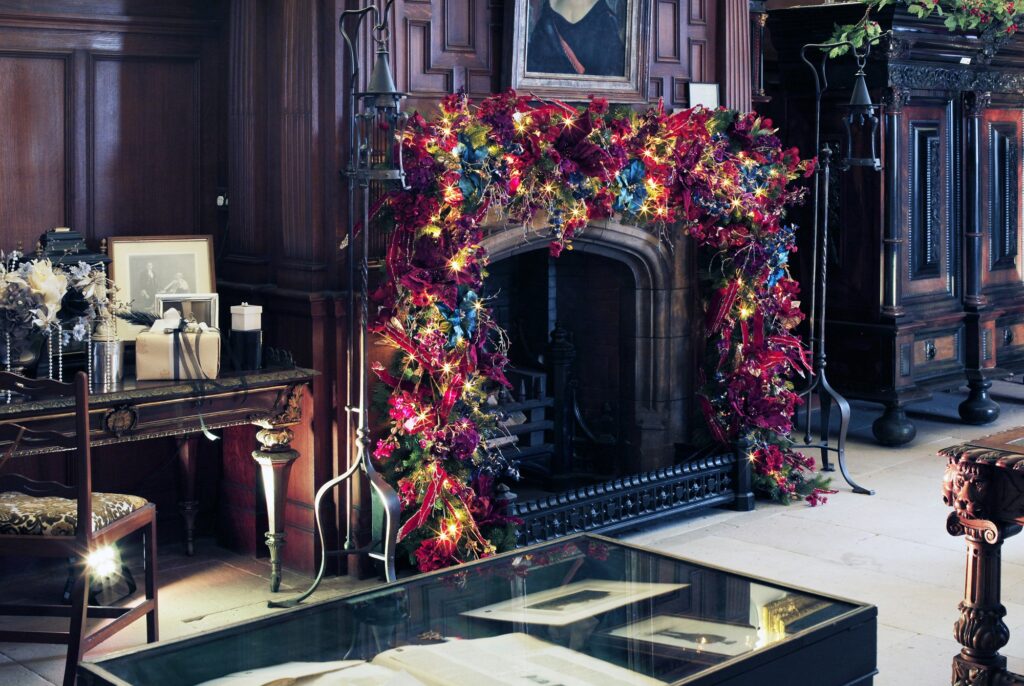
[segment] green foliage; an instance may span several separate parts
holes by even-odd
[[[871,19],[872,13],[899,2],[905,4],[908,13],[919,19],[925,19],[932,16],[944,17],[943,25],[950,31],[978,32],[1007,36],[1016,33],[1024,7],[1018,8],[1013,0],[862,0],[865,6],[865,12],[861,20],[854,24],[836,25],[828,42],[848,42],[858,49],[882,35],[880,24]],[[829,57],[838,57],[850,51],[848,45],[832,48],[829,52]]]

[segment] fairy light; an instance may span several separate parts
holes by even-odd
[[[451,184],[444,187],[443,191],[444,195],[444,202],[451,204],[455,204],[461,200],[461,192],[457,185]]]
[[[428,198],[436,209],[427,223],[419,216],[394,228],[395,259],[386,266],[400,277],[406,266],[421,267],[415,260],[422,244],[430,243],[445,256],[437,266],[425,268],[432,282],[448,289],[457,283],[460,300],[468,289],[480,294],[485,263],[472,237],[482,223],[474,202],[463,217],[465,168],[452,138],[471,131],[475,146],[486,148],[487,187],[477,200],[491,202],[496,210],[507,209],[512,223],[529,225],[534,217],[547,215],[553,242],[570,251],[572,231],[582,229],[591,214],[602,214],[620,188],[613,180],[623,169],[619,154],[598,163],[602,169],[575,186],[543,167],[546,154],[555,147],[528,115],[529,105],[515,99],[496,102],[510,118],[516,137],[511,140],[507,130],[496,132],[463,103],[443,113],[426,135],[421,129],[411,133],[411,147],[440,171]],[[418,444],[417,459],[407,462],[398,476],[413,485],[426,509],[423,523],[424,553],[437,556],[420,565],[446,565],[497,551],[488,539],[491,523],[478,523],[463,498],[468,486],[462,471],[449,475],[445,466],[458,456],[451,437],[487,426],[490,375],[467,351],[496,331],[483,298],[450,303],[456,314],[436,303],[440,288],[397,288],[395,292],[394,317],[385,329],[394,335],[388,342],[413,351],[403,357],[407,365],[394,396],[415,392],[414,407],[393,424],[393,433]],[[721,143],[710,130],[683,127],[684,118],[626,119],[579,114],[549,105],[537,115],[555,131],[572,129],[583,115],[594,118],[595,130],[586,140],[604,149],[610,141],[625,148],[626,160],[640,158],[645,173],[631,189],[645,196],[630,203],[634,222],[667,232],[668,221],[684,220],[704,246],[724,237],[729,243],[726,265],[744,246],[766,244],[764,229],[777,228],[786,201],[785,184],[796,175],[766,146],[764,155]],[[737,321],[759,316],[765,286],[756,278],[744,288],[738,256],[732,272],[723,266],[721,275],[741,290],[728,316]],[[751,368],[749,354],[735,339],[722,339],[746,370]],[[542,164],[524,159],[512,148],[529,142]],[[685,153],[693,137],[695,160],[677,165],[675,156]],[[473,314],[477,333],[456,335],[460,315],[464,332]],[[691,205],[683,207],[676,179],[684,180]],[[453,395],[462,398],[443,417],[438,410]],[[749,449],[746,458],[764,473],[757,449]],[[508,340],[498,333],[497,353],[505,354]],[[728,414],[715,400],[711,420]],[[776,331],[779,323],[766,320],[765,333]],[[424,501],[429,488],[438,496],[429,505]],[[432,553],[428,546],[436,541],[445,543]],[[423,152],[425,140],[438,141]],[[773,371],[763,374],[775,383]],[[743,225],[730,234],[730,225]]]

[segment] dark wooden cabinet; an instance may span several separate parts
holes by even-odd
[[[1020,259],[1022,113],[1024,109],[1024,39],[951,34],[937,21],[916,19],[893,7],[878,16],[883,29],[893,31],[893,38],[872,52],[866,74],[874,102],[880,103],[879,148],[883,164],[881,172],[856,167],[832,177],[829,212],[827,348],[830,379],[849,397],[884,403],[885,409],[872,428],[878,441],[895,446],[912,440],[916,431],[903,410],[907,404],[928,398],[934,390],[968,386],[969,393],[958,409],[964,422],[982,424],[995,420],[1000,409],[988,396],[991,379],[1024,367],[1024,290]],[[772,10],[768,26],[777,57],[774,73],[772,113],[781,127],[780,136],[809,155],[813,146],[814,89],[808,68],[799,60],[803,44],[827,40],[835,23],[853,23],[864,11],[858,3]],[[829,61],[830,88],[822,100],[822,142],[843,141],[841,119],[853,80],[853,59],[848,56]],[[810,231],[803,231],[804,253],[810,256]],[[810,209],[802,224],[810,227]]]

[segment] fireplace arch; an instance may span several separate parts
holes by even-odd
[[[636,472],[645,472],[670,466],[674,463],[678,444],[689,442],[692,419],[695,363],[692,348],[695,281],[686,240],[669,241],[638,227],[612,220],[591,224],[573,239],[573,252],[602,256],[626,266],[634,280],[633,317],[634,322],[632,378],[633,398],[627,413],[633,426],[627,428],[628,438],[635,449]],[[519,255],[547,247],[548,238],[518,227],[492,226],[486,228],[483,246],[488,252],[491,264]]]

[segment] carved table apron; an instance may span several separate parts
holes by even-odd
[[[1006,671],[1006,660],[998,651],[1009,641],[1009,630],[1003,618],[1007,612],[1001,602],[1001,547],[1004,540],[1020,531],[1024,522],[1024,427],[941,450],[948,459],[943,485],[943,501],[954,510],[947,517],[947,529],[951,535],[964,535],[968,546],[964,598],[959,605],[960,615],[954,626],[954,636],[963,647],[960,654],[954,657],[951,683],[955,686],[992,686],[1010,684],[1024,684],[1024,678]]]
[[[256,436],[260,446],[251,455],[260,468],[266,496],[269,530],[266,535],[271,561],[271,591],[278,591],[281,577],[280,549],[284,542],[282,527],[284,501],[290,467],[299,454],[288,446],[293,436],[290,428],[301,420],[301,393],[317,373],[310,370],[296,368],[227,375],[214,381],[180,382],[140,382],[126,379],[121,390],[90,395],[90,423],[93,445],[105,445],[163,437],[177,437],[179,444],[180,507],[185,523],[187,553],[194,553],[194,526],[197,507],[195,492],[197,437],[202,431],[251,424],[261,427]],[[15,398],[10,403],[0,402],[0,423],[16,423],[35,429],[70,431],[74,420],[73,397],[35,402],[20,402]],[[29,455],[53,450],[18,449],[14,455]],[[0,456],[7,450],[0,444]]]

